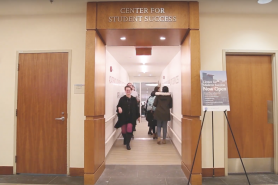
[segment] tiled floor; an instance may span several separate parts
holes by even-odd
[[[187,180],[182,171],[179,165],[148,165],[106,165],[106,169],[96,184],[97,185],[187,185]],[[29,175],[12,175],[8,176],[0,176],[0,185],[39,184],[79,185],[83,185],[84,182],[83,177],[52,176]],[[203,185],[248,185],[245,175],[231,175],[227,177],[209,178],[203,178]],[[278,175],[272,174],[250,174],[249,178],[252,185],[271,185],[278,184]]]

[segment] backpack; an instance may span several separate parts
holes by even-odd
[[[156,97],[154,96],[152,97],[151,95],[148,99],[147,104],[147,111],[149,111],[153,110],[154,112],[155,108],[153,105],[154,101]]]

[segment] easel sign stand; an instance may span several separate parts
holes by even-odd
[[[197,152],[199,145],[200,140],[203,126],[205,118],[207,111],[211,111],[212,113],[212,144],[213,164],[213,178],[215,174],[214,171],[214,138],[213,111],[223,111],[226,119],[236,147],[239,156],[249,185],[251,185],[244,165],[237,145],[232,129],[227,116],[227,111],[230,111],[228,92],[227,82],[226,71],[200,71],[201,83],[202,99],[202,103],[204,114],[202,121],[201,128],[199,135],[194,157],[192,165],[188,182],[188,185],[190,184],[190,182]]]

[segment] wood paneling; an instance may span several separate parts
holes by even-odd
[[[123,30],[98,30],[106,45],[111,46],[177,46],[181,45],[183,39],[185,35],[187,30],[185,29],[129,29],[131,30],[125,29],[121,29]],[[166,38],[166,40],[160,40],[161,35],[162,36]],[[120,40],[121,37],[126,37],[125,41]]]
[[[273,99],[272,90],[272,75],[271,56],[235,56],[227,56],[226,60],[227,64],[227,75],[229,98],[231,111],[228,112],[228,117],[242,158],[263,158],[274,157],[274,139],[273,124],[269,124],[267,120],[267,101]],[[228,158],[239,158],[232,136],[228,129]]]
[[[192,29],[199,30],[199,2],[189,2],[189,28]]]
[[[70,168],[69,171],[70,174],[68,175],[73,176],[84,176],[84,168]]]
[[[202,177],[213,177],[213,168],[203,168],[202,171]],[[225,168],[214,168],[214,176],[216,177],[220,177],[225,176]]]
[[[13,166],[0,166],[0,175],[13,175]]]
[[[95,91],[94,103],[95,109],[94,116],[103,115],[105,114],[105,86],[106,84],[105,77],[106,53],[106,48],[104,44],[98,35],[99,34],[96,34],[95,43],[95,87],[94,85]]]
[[[97,10],[96,6],[97,8],[97,3],[93,2],[89,2],[88,4],[87,2],[87,10],[86,25],[86,29],[88,30],[92,29],[96,29],[96,18],[97,20],[96,14]]]
[[[85,136],[84,144],[85,148],[84,155],[85,155],[84,160],[84,171],[86,174],[91,173],[95,173],[96,171],[103,162],[105,158],[105,120],[106,119],[102,118],[101,119],[87,120],[85,120],[85,124],[84,131],[85,129],[84,138]]]
[[[85,116],[97,116],[105,114],[105,56],[106,51],[105,46],[100,38],[97,34],[95,30],[87,31],[86,39],[85,72]]]
[[[103,172],[105,168],[105,164],[104,161],[94,174],[84,174],[84,185],[94,185],[97,181]]]
[[[18,87],[18,96],[17,107],[18,111],[17,122],[17,167],[16,169],[17,173],[29,173],[52,174],[67,174],[67,100],[68,78],[68,53],[28,53],[19,55]],[[61,118],[62,116],[66,117],[65,121],[55,120],[55,118]]]
[[[85,60],[85,89],[84,100],[85,98],[84,105],[84,112],[85,116],[94,116],[95,106],[94,107],[95,91],[95,42],[96,34],[97,34],[95,30],[90,30],[86,32],[86,41]]]
[[[149,48],[136,48],[136,53],[137,57],[139,55],[151,55],[152,53],[152,48],[151,47]]]
[[[201,127],[201,122],[199,118],[200,117],[183,117],[182,120],[182,160],[188,169],[191,169],[197,145],[199,135]],[[202,166],[201,159],[201,141],[200,141],[194,166],[193,171],[192,173],[197,174],[201,174],[201,164]]]
[[[105,151],[105,121],[104,117],[105,111],[105,67],[106,49],[104,44],[99,36],[95,30],[89,30],[86,34],[85,76],[85,110],[84,110],[86,118],[84,126],[84,182],[88,184],[94,184],[97,180],[101,174],[104,169]]]
[[[161,28],[165,29],[169,28],[170,29],[188,29],[189,21],[188,2],[165,2],[161,1],[153,2],[141,1],[139,2],[102,2],[97,4],[97,29],[145,29],[143,28],[150,29]],[[121,13],[121,8],[147,8],[149,13]],[[124,16],[128,18],[128,20],[131,15],[132,19],[131,21],[115,21],[108,18],[112,16],[115,17],[115,16],[120,17],[120,20]],[[151,13],[151,8],[159,8],[156,10],[163,8],[165,13],[154,13],[156,12]],[[170,22],[169,18],[165,21],[166,16],[176,17],[176,21]],[[142,18],[137,17],[137,21],[132,18],[137,16],[142,16]],[[155,16],[155,21],[150,21],[149,17],[150,15],[152,20]],[[149,19],[146,22],[146,16]]]
[[[193,116],[201,116],[201,100],[200,77],[200,34],[198,30],[190,30],[186,38],[182,44],[181,49],[181,72],[182,92],[182,115]]]
[[[191,179],[190,181],[191,185],[202,185],[202,174],[196,173],[198,174],[192,174]],[[182,162],[181,167],[186,177],[189,179],[190,173],[190,169],[188,169],[186,165]]]

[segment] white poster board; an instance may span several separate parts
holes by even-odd
[[[226,111],[224,110],[230,111],[229,99],[228,92],[227,80],[226,71],[200,71],[201,88],[202,98],[202,103],[203,111]]]

